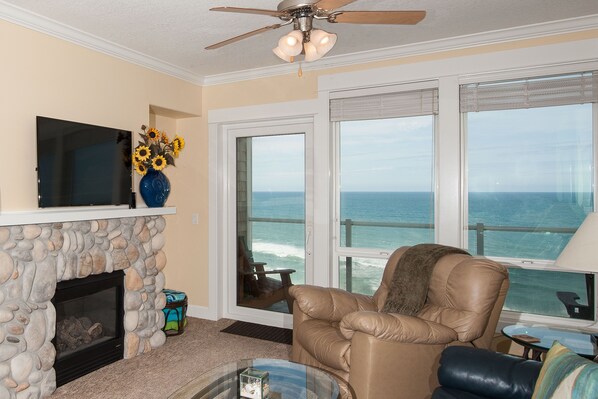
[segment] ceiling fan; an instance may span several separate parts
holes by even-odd
[[[426,11],[345,11],[337,9],[357,0],[284,0],[278,4],[277,10],[270,10],[251,8],[227,7],[216,7],[211,9],[213,11],[267,15],[279,18],[282,22],[260,28],[206,47],[208,50],[215,49],[270,30],[293,24],[294,30],[280,39],[277,47],[272,50],[279,58],[292,63],[297,55],[304,54],[304,60],[308,62],[314,61],[322,57],[334,46],[337,38],[336,34],[313,28],[313,20],[324,20],[331,23],[378,24],[398,24],[413,25],[421,21],[426,15]]]

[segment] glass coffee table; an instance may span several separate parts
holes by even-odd
[[[522,325],[511,325],[503,328],[502,334],[524,347],[523,357],[541,361],[541,355],[549,350],[555,341],[559,341],[563,345],[579,355],[589,359],[593,359],[598,356],[597,336],[593,334],[582,332],[540,326],[534,327],[529,327]],[[531,358],[529,355],[530,349],[532,352]]]
[[[172,394],[168,399],[237,399],[241,397],[239,391],[239,374],[249,367],[269,372],[270,394],[269,399],[336,399],[340,397],[338,384],[330,375],[316,368],[285,360],[277,359],[245,359],[219,366],[199,376]]]

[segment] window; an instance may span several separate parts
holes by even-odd
[[[437,89],[411,91],[331,100],[331,120],[336,123],[338,160],[337,177],[337,201],[336,224],[340,270],[340,287],[353,292],[372,294],[379,285],[388,253],[400,246],[434,241],[434,129],[437,110]],[[382,260],[371,255],[386,255]]]
[[[595,73],[581,73],[570,75],[466,85],[461,87],[461,109],[466,140],[467,171],[466,179],[468,187],[466,221],[468,249],[473,254],[522,260],[524,265],[545,264],[555,260],[586,216],[594,207],[594,156],[593,107],[598,95],[596,91],[598,79]],[[584,274],[560,273],[538,270],[511,269],[511,284],[505,308],[509,310],[555,316],[569,317],[565,306],[557,300],[557,292],[576,292],[586,306],[592,293],[587,291]]]

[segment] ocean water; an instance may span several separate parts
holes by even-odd
[[[470,193],[469,198],[469,253],[477,254],[476,224],[481,223],[485,226],[502,228],[506,231],[483,231],[483,254],[488,256],[545,259],[554,260],[593,206],[591,194],[569,195],[554,193]],[[341,195],[341,245],[362,248],[374,248],[391,251],[400,246],[434,241],[433,222],[433,194],[406,192],[348,192]],[[556,291],[571,291],[580,294],[579,303],[587,303],[584,275],[572,273],[551,273],[510,268],[511,284],[505,307],[514,310],[567,317],[564,306],[556,297]],[[252,249],[255,261],[267,262],[269,268],[289,268],[297,270],[292,275],[293,283],[304,283],[304,249],[305,235],[302,223],[252,222]],[[304,220],[304,200],[302,192],[253,192],[252,218]],[[378,287],[386,260],[353,257],[351,291],[370,294]],[[346,288],[345,259],[341,259],[341,288]],[[551,228],[567,228],[572,232],[551,231]],[[511,227],[522,231],[508,231]]]

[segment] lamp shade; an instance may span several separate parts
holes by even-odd
[[[316,61],[322,57],[323,56],[318,53],[316,46],[310,42],[306,42],[304,45],[305,55],[305,61],[308,62]]]
[[[278,46],[283,53],[289,56],[296,56],[300,54],[303,48],[303,34],[300,30],[295,30],[280,38]]]
[[[315,29],[310,33],[310,41],[315,47],[319,55],[322,56],[332,49],[335,44],[337,40],[337,34],[331,34],[323,30]]]
[[[280,58],[285,61],[290,63],[294,61],[294,57],[286,54],[279,48],[281,47],[277,47],[272,50],[279,58]]]
[[[555,266],[582,271],[594,272],[598,272],[598,213],[592,212],[586,216],[586,218],[561,253],[555,262]]]

